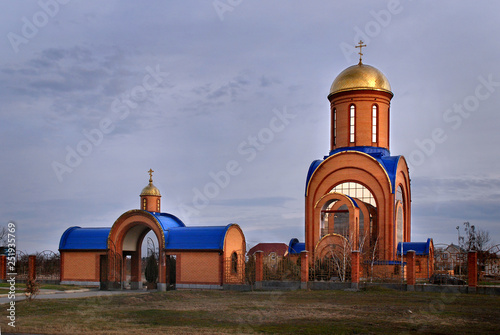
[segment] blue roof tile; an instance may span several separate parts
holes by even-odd
[[[358,152],[362,152],[369,155],[378,161],[383,167],[387,173],[391,182],[392,189],[392,193],[396,192],[395,191],[395,183],[397,170],[397,166],[399,161],[402,156],[390,156],[390,151],[384,148],[364,146],[359,146],[355,147],[345,147],[333,150],[328,155],[323,158],[325,159],[340,152],[354,151]],[[307,194],[307,188],[311,177],[314,172],[318,167],[324,160],[316,160],[311,163],[309,168],[306,180],[306,196]]]
[[[232,224],[225,226],[215,226],[193,227],[181,227],[169,229],[165,236],[166,240],[166,250],[223,250],[225,236],[227,231]]]
[[[107,241],[109,233],[111,228],[83,228],[75,226],[67,229],[63,234],[61,238],[59,246],[59,250],[107,250]]]
[[[291,254],[298,254],[305,250],[305,243],[300,243],[298,239],[296,238],[292,238],[289,243],[288,249],[288,253]]]
[[[429,252],[431,240],[430,238],[425,242],[403,242],[403,255],[406,255],[409,250],[414,250],[416,255],[429,255]],[[397,248],[397,255],[401,257],[401,242],[399,242]]]

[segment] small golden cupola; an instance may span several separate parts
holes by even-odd
[[[154,172],[151,168],[148,172],[150,176],[149,183],[146,187],[144,187],[140,195],[141,201],[140,205],[142,210],[153,212],[161,212],[161,206],[160,201],[161,195],[159,189],[153,185],[152,174]]]

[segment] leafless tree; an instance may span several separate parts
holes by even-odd
[[[464,242],[463,248],[467,251],[479,251],[477,252],[486,251],[489,247],[490,237],[489,232],[481,229],[476,229],[476,227],[468,222],[464,222],[465,237]]]
[[[1,227],[0,230],[0,246],[5,246],[7,245],[8,235],[8,231],[7,227]]]

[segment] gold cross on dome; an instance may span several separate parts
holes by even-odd
[[[152,173],[155,172],[151,169],[150,168],[148,172],[150,176],[150,178],[149,182],[152,183]]]
[[[363,42],[361,39],[358,44],[360,45],[356,46],[355,47],[360,49],[359,54],[360,55],[359,64],[362,64],[362,55],[363,55],[362,51],[362,47],[366,47],[366,44],[363,44]]]

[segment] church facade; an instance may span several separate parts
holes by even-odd
[[[411,188],[408,164],[403,156],[390,154],[390,104],[393,94],[388,80],[382,72],[371,66],[363,64],[360,56],[360,63],[347,68],[338,75],[332,83],[328,97],[330,104],[330,152],[322,159],[313,161],[307,173],[305,192],[305,242],[301,243],[296,239],[290,240],[289,251],[291,255],[306,249],[309,253],[311,262],[356,250],[360,252],[361,258],[365,263],[369,261],[383,268],[383,272],[394,272],[394,267],[400,263],[397,247],[405,244],[405,250],[411,250]],[[425,273],[432,271],[431,264]]]
[[[140,209],[130,210],[124,213],[108,228],[92,228],[70,227],[63,234],[60,241],[59,249],[61,256],[61,284],[98,285],[105,289],[124,288],[127,277],[130,277],[130,289],[141,289],[143,284],[141,246],[148,232],[153,231],[157,238],[159,246],[158,273],[158,290],[165,290],[175,284],[175,288],[204,288],[217,289],[226,284],[240,284],[244,283],[246,244],[244,235],[238,224],[229,224],[225,226],[206,226],[188,227],[178,218],[171,214],[161,212],[161,193],[152,183],[151,169],[149,183],[140,193]],[[130,269],[127,269],[125,261],[126,257],[130,258]]]

